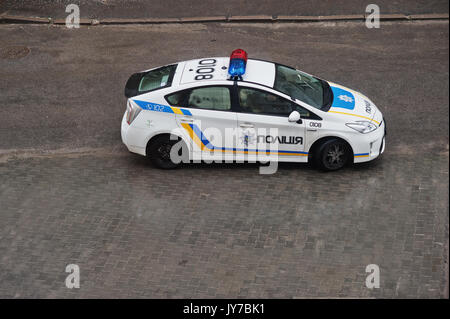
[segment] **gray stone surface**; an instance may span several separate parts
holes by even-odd
[[[0,296],[8,298],[163,297],[381,297],[440,298],[448,296],[448,123],[448,22],[383,23],[380,30],[368,30],[360,23],[322,23],[311,25],[219,24],[170,26],[83,27],[76,31],[61,27],[6,25],[0,26],[0,88]],[[205,56],[226,55],[238,46],[248,50],[250,56],[282,62],[361,91],[373,99],[383,112],[388,122],[387,153],[378,161],[327,174],[310,169],[307,165],[283,164],[274,176],[259,175],[257,165],[191,165],[176,171],[157,170],[140,157],[128,153],[120,142],[120,120],[125,108],[123,86],[128,76],[135,71],[179,60]],[[76,263],[81,267],[81,288],[70,290],[65,287],[65,265]],[[381,289],[368,290],[365,286],[365,266],[374,263],[381,268]],[[7,52],[26,52],[20,46],[30,47],[29,55],[15,57]]]

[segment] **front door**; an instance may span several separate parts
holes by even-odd
[[[242,84],[238,87],[239,111],[237,114],[238,148],[243,149],[245,155],[250,160],[255,160],[262,156],[267,160],[282,161],[307,162],[307,152],[304,151],[305,147],[305,129],[304,120],[297,123],[288,122],[288,116],[293,111],[302,109],[297,104],[278,95],[259,89],[244,86]]]

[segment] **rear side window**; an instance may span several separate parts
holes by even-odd
[[[168,66],[153,70],[146,73],[142,78],[139,85],[139,91],[144,92],[153,90],[164,87],[171,86],[171,84],[176,67],[175,65]]]
[[[187,92],[185,91],[180,91],[182,92],[177,92],[173,94],[166,96],[166,100],[168,101],[171,106],[183,106],[184,101],[186,97]]]
[[[225,86],[210,86],[206,87],[197,88],[176,92],[167,96],[166,99],[171,106],[180,106],[188,108],[192,108],[212,110],[226,111],[231,109],[231,102],[230,89]]]
[[[225,87],[205,87],[191,90],[188,101],[187,107],[203,109],[216,110],[231,110],[231,103],[230,92],[229,88]]]

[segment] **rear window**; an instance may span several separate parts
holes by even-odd
[[[138,87],[139,92],[144,92],[154,90],[159,88],[171,86],[172,81],[177,65],[171,65],[167,66],[147,72],[142,78]]]
[[[125,96],[128,98],[135,96],[155,90],[172,86],[172,81],[178,64],[174,64],[158,68],[150,71],[137,73],[133,74],[128,80],[125,87]]]

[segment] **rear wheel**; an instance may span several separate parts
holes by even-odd
[[[184,160],[187,155],[187,149],[185,145],[180,138],[176,139],[170,139],[170,135],[163,135],[156,138],[150,142],[147,148],[147,154],[151,161],[154,165],[160,168],[167,169],[173,169],[179,167]],[[173,154],[178,158],[171,158],[171,151],[177,152]]]
[[[321,169],[327,171],[332,171],[340,169],[346,165],[349,161],[351,152],[348,145],[344,141],[337,139],[330,139],[322,144],[318,149],[315,155],[315,164]]]

